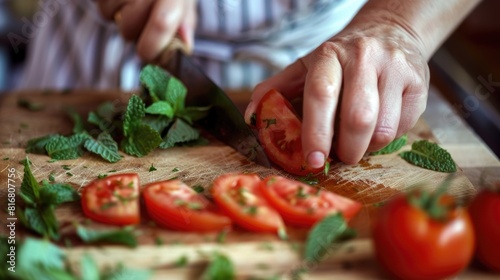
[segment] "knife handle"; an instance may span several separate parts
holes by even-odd
[[[182,41],[178,34],[176,34],[172,39],[169,44],[165,47],[159,56],[158,61],[159,65],[164,65],[173,57],[177,50],[181,50],[184,54],[190,54],[190,51],[186,44]]]

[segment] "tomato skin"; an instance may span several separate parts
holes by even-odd
[[[259,191],[259,185],[261,180],[257,175],[243,174],[225,174],[216,178],[211,189],[211,192],[215,202],[223,211],[227,215],[231,218],[234,223],[247,230],[257,232],[265,232],[276,233],[284,229],[284,224],[280,215],[271,207],[267,203]],[[247,211],[253,207],[254,213]]]
[[[499,273],[500,271],[500,193],[485,189],[478,193],[469,206],[469,211],[476,234],[476,249],[475,256],[480,262],[482,264],[492,271]]]
[[[348,222],[361,208],[361,204],[350,199],[335,194],[326,190],[320,190],[304,183],[279,176],[270,176],[261,182],[260,187],[262,193],[271,206],[273,206],[280,214],[286,223],[293,226],[302,227],[310,227],[328,215],[336,213],[340,211]]]
[[[281,93],[274,89],[272,89],[265,94],[259,103],[256,110],[256,127],[258,131],[258,138],[270,160],[288,172],[292,174],[304,176],[310,174],[315,174],[323,171],[323,167],[314,169],[308,167],[303,153],[301,135],[301,129],[302,125],[301,121],[295,113],[289,101],[285,99]]]
[[[100,179],[96,179],[83,188],[81,199],[81,203],[84,215],[93,220],[99,222],[112,225],[127,225],[138,224],[140,220],[139,193],[139,178],[137,174],[133,173],[127,174],[116,174]],[[118,196],[122,197],[121,201]]]
[[[200,194],[196,193],[193,189],[178,180],[169,180],[167,181],[155,182],[145,186],[142,192],[149,216],[159,225],[170,229],[182,231],[206,232],[219,231],[231,227],[231,220],[226,216],[216,213],[217,209],[204,197]],[[188,203],[196,203],[200,208],[196,210],[187,207]],[[186,202],[180,206],[179,201]]]
[[[452,211],[445,222],[432,220],[425,211],[410,204],[406,196],[399,196],[380,208],[372,228],[372,235],[377,259],[382,267],[394,278],[401,279],[441,279],[455,275],[467,267],[473,255],[474,247],[474,233],[469,216],[465,209],[457,208]]]

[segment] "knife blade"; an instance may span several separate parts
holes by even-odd
[[[271,165],[267,156],[251,128],[246,124],[242,115],[236,106],[222,89],[214,83],[186,53],[185,44],[176,36],[165,50],[163,51],[159,65],[182,82],[187,87],[186,106],[211,106],[207,116],[198,122],[198,124],[222,142],[230,146],[242,154],[248,159],[269,168]]]

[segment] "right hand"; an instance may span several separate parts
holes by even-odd
[[[181,1],[173,0],[97,0],[101,13],[106,19],[115,21],[123,37],[127,40],[136,42],[137,53],[145,62],[152,62],[158,58],[176,34],[183,40],[189,50],[192,50],[194,39],[194,31],[196,24],[196,0],[185,0]]]

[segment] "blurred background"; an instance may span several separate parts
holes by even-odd
[[[500,21],[498,13],[500,9],[500,0],[484,0],[468,18],[462,23],[437,52],[430,62],[432,87],[436,89],[451,105],[454,110],[461,116],[490,147],[496,155],[500,157]],[[18,80],[25,58],[26,51],[29,46],[29,40],[23,35],[23,26],[29,18],[31,20],[37,9],[39,0],[0,0],[0,92],[5,92],[14,88]]]

